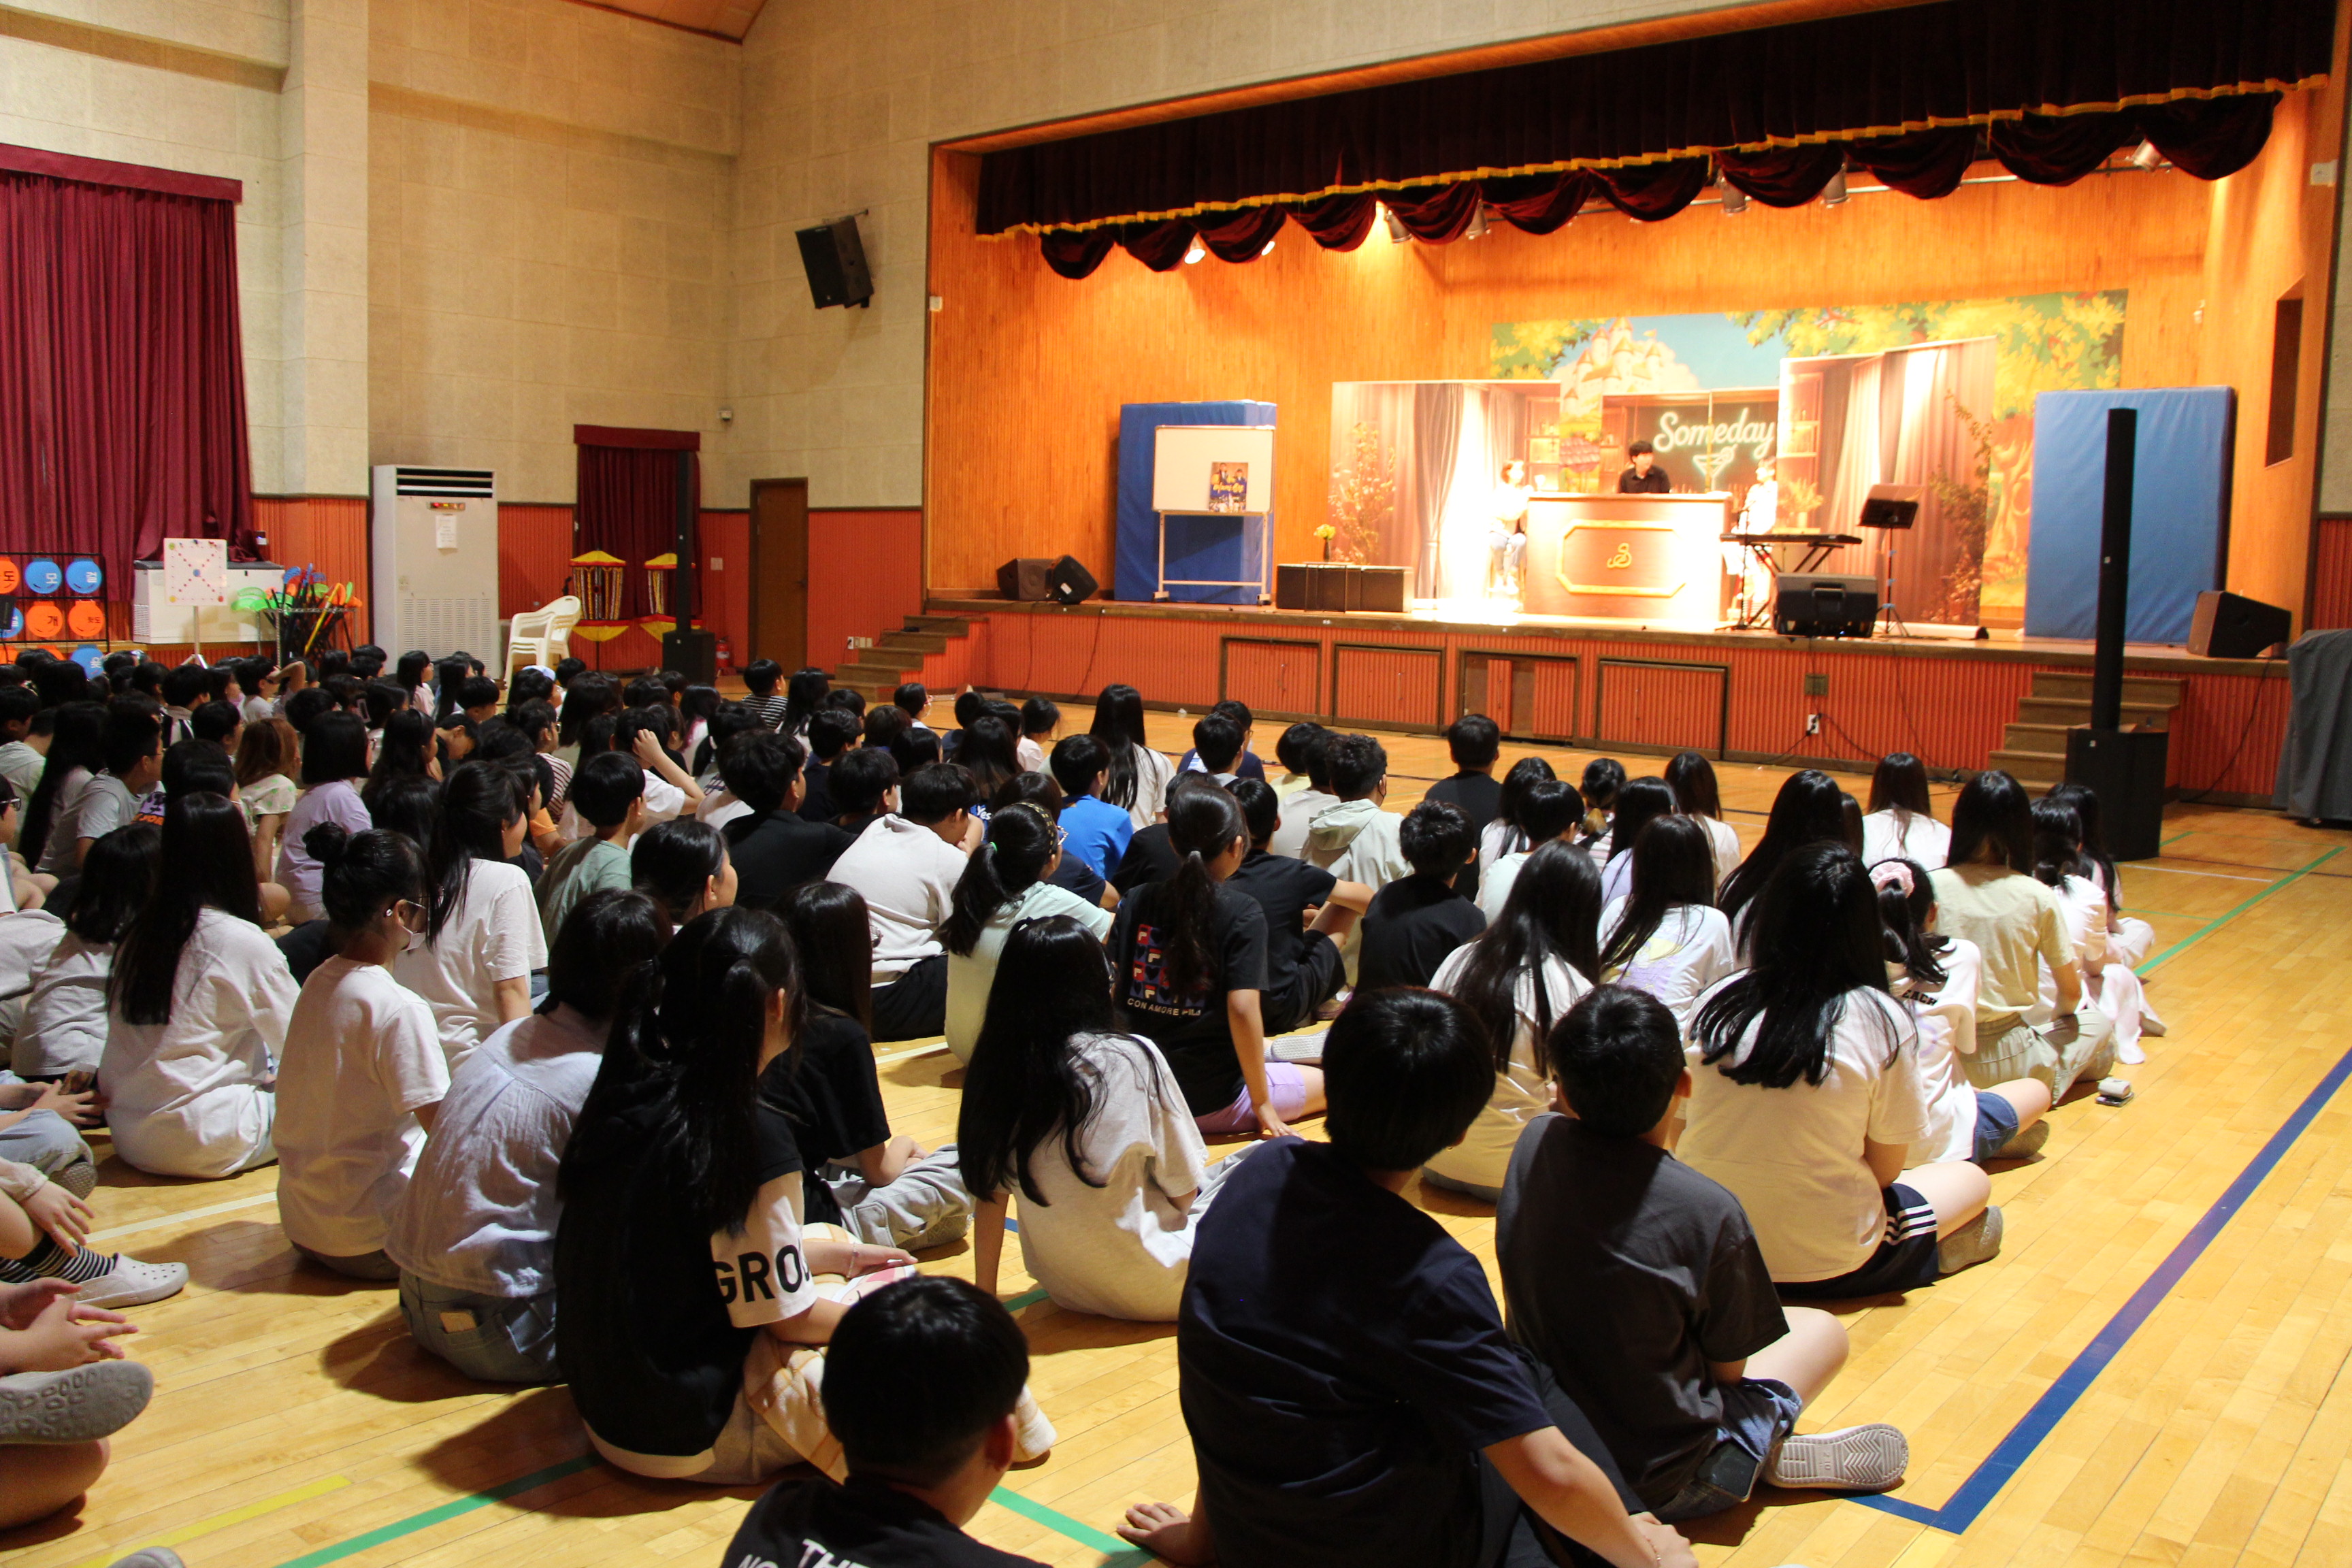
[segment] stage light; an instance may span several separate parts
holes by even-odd
[[[2161,153],[2152,142],[2143,140],[2134,153],[2129,161],[2133,166],[2145,171],[2152,171],[2158,168],[2164,160]]]
[[[1186,265],[1197,264],[1206,254],[1204,247],[1196,238],[1190,246],[1182,258]]]
[[[1843,205],[1847,199],[1848,195],[1845,173],[1843,168],[1832,175],[1823,189],[1821,199],[1823,205],[1832,207]]]
[[[1410,233],[1396,214],[1383,204],[1379,204],[1378,210],[1381,219],[1386,229],[1391,242],[1394,244],[1405,244],[1411,237]]]
[[[1270,238],[1264,246],[1259,253],[1260,258],[1270,254],[1276,249],[1276,241]]]
[[[1726,178],[1718,177],[1717,188],[1722,212],[1729,216],[1742,215],[1748,210],[1748,195]]]
[[[1483,237],[1488,230],[1488,208],[1482,201],[1475,209],[1473,218],[1464,236],[1465,239],[1475,239]]]

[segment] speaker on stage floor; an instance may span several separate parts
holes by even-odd
[[[1093,574],[1072,555],[1065,554],[1049,568],[1045,575],[1046,597],[1059,604],[1075,605],[1090,598],[1097,592],[1099,585]]]
[[[1001,595],[1006,599],[1022,602],[1038,602],[1049,598],[1047,576],[1056,563],[1053,558],[1015,558],[1000,566],[997,573],[997,585]]]
[[[2216,590],[2200,593],[2196,600],[2189,647],[2191,653],[2200,657],[2245,658],[2259,658],[2267,647],[2287,641],[2292,634],[2292,616],[2288,610],[2228,592]]]
[[[1773,626],[1776,632],[1787,636],[1868,637],[1879,613],[1876,580],[1867,576],[1784,574],[1777,574]]]

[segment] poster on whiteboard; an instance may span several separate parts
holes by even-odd
[[[1275,427],[1270,426],[1161,426],[1153,430],[1152,510],[1166,514],[1263,515],[1273,510]]]
[[[219,539],[167,538],[163,542],[163,570],[166,605],[226,606],[229,601],[229,580],[226,540]]]

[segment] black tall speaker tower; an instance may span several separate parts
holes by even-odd
[[[2090,725],[2069,731],[2066,780],[2091,787],[2100,802],[2104,842],[2109,854],[2117,860],[2152,858],[2159,853],[2168,740],[2166,731],[2120,729],[2136,447],[2136,410],[2117,407],[2109,413]]]

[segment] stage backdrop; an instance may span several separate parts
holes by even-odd
[[[2127,293],[2115,291],[1684,315],[1517,321],[1493,325],[1487,374],[1495,378],[1549,380],[1561,388],[1553,437],[1602,482],[1622,460],[1622,442],[1646,432],[1679,489],[1726,488],[1744,505],[1757,433],[1747,420],[1726,431],[1720,398],[1709,428],[1678,417],[1667,429],[1649,411],[1671,395],[1778,386],[1776,426],[1768,435],[1779,465],[1775,528],[1853,533],[1860,498],[1873,482],[1918,484],[1927,493],[1918,528],[1893,543],[1896,605],[1909,620],[2017,626],[2024,620],[2033,467],[2033,398],[2042,392],[2118,387]],[[1884,539],[1843,552],[1825,569],[1875,574],[1886,567]]]
[[[1160,516],[1153,508],[1154,432],[1162,425],[1265,426],[1276,425],[1276,406],[1269,402],[1234,401],[1121,405],[1118,449],[1117,526],[1113,597],[1124,602],[1151,602],[1160,588]],[[1238,518],[1173,515],[1168,521],[1166,567],[1170,579],[1255,581],[1265,568],[1258,525]],[[1255,605],[1260,598],[1256,588],[1186,586],[1168,590],[1171,601]]]

